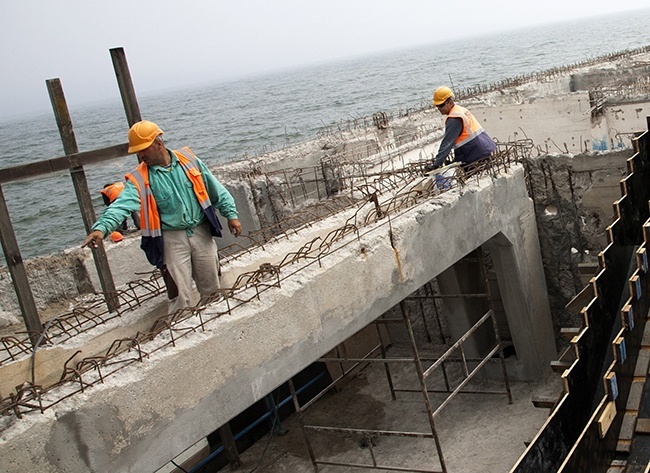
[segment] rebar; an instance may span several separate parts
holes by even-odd
[[[262,264],[258,270],[240,274],[231,287],[218,290],[202,304],[157,318],[148,331],[138,333],[132,338],[115,340],[104,354],[81,359],[73,366],[64,365],[62,378],[58,383],[38,389],[38,408],[43,411],[70,396],[103,381],[106,377],[136,362],[143,362],[150,354],[176,344],[179,339],[200,330],[224,314],[229,314],[238,307],[260,297],[265,290],[281,287],[281,282],[314,263],[321,264],[324,257],[348,244],[343,241],[354,233],[359,239],[363,231],[370,232],[378,225],[388,223],[385,217],[395,216],[444,192],[448,192],[464,185],[464,180],[459,178],[447,189],[442,190],[436,187],[415,191],[408,185],[414,182],[420,163],[404,169],[390,170],[370,175],[358,165],[350,166],[349,170],[355,170],[354,177],[349,177],[349,184],[362,175],[362,188],[367,189],[366,182],[372,176],[380,214],[365,198],[337,197],[301,212],[304,218],[291,217],[277,223],[272,231],[266,229],[249,238],[250,246],[229,252],[228,248],[219,250],[232,260],[281,238],[286,238],[313,223],[343,212],[352,213],[343,225],[331,231],[323,238],[317,237],[304,244],[298,249],[288,253],[276,264]],[[71,311],[56,318],[43,334],[43,345],[51,345],[63,342],[118,317],[165,293],[165,287],[160,273],[156,270],[116,291],[121,308],[112,314],[107,311],[100,292],[92,301],[77,306]],[[11,336],[0,338],[0,365],[28,356],[32,352],[29,336],[22,338]],[[480,168],[475,176],[504,172],[519,159],[520,146],[503,145],[504,149],[487,165]],[[12,413],[17,417],[35,407],[24,399],[35,400],[34,389],[31,396],[21,389],[0,400],[0,415]],[[382,194],[381,189],[391,194],[383,203],[379,200]],[[364,190],[352,189],[352,194],[364,195]],[[57,395],[57,389],[65,385],[70,387]],[[128,356],[131,350],[137,350],[137,356]],[[111,365],[111,372],[100,369]],[[340,175],[353,176],[348,170]],[[77,388],[72,387],[72,383],[79,383]],[[96,377],[87,380],[93,372]],[[261,235],[273,235],[270,239]],[[210,313],[204,312],[209,305]]]

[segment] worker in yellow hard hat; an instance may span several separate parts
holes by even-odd
[[[221,227],[215,208],[228,222],[228,228],[233,235],[239,236],[242,230],[234,200],[231,194],[213,175],[201,160],[188,148],[173,150],[167,149],[162,139],[163,131],[152,121],[140,121],[132,126],[128,133],[129,153],[137,153],[140,163],[133,172],[126,176],[127,181],[124,188],[93,226],[83,245],[96,247],[106,235],[110,234],[134,210],[140,210],[141,245],[150,263],[161,269],[173,281],[176,291],[170,293],[168,282],[168,295],[171,299],[169,313],[196,305],[198,301],[192,284],[193,280],[203,301],[219,289],[217,246],[212,236],[221,236]]]
[[[455,103],[453,91],[449,87],[443,86],[435,90],[433,96],[433,104],[445,118],[445,133],[438,151],[433,161],[433,169],[438,168],[443,165],[453,148],[454,151],[454,161],[459,162],[466,173],[471,171],[479,164],[490,158],[492,153],[496,148],[496,144],[479,123],[471,112]]]

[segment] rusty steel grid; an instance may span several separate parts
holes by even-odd
[[[205,303],[157,318],[148,331],[139,332],[131,338],[115,340],[103,355],[83,358],[75,363],[71,358],[63,366],[60,381],[48,386],[41,386],[27,380],[14,391],[0,400],[0,415],[14,415],[17,419],[27,412],[38,411],[42,412],[58,403],[103,381],[107,377],[136,362],[142,362],[153,353],[175,345],[178,340],[199,330],[205,330],[206,325],[252,300],[259,300],[262,293],[269,289],[281,287],[281,282],[312,264],[319,264],[329,254],[349,244],[342,240],[356,233],[358,241],[361,235],[374,230],[377,225],[389,225],[392,218],[436,196],[465,185],[469,178],[505,172],[519,160],[514,148],[497,150],[491,165],[480,166],[471,177],[455,179],[449,189],[441,190],[434,186],[414,192],[408,188],[408,184],[421,177],[426,162],[376,174],[350,174],[350,180],[359,179],[360,187],[351,189],[349,197],[328,201],[325,213],[305,213],[301,218],[291,218],[274,226],[271,240],[263,239],[266,229],[250,236],[251,247],[220,248],[226,262],[269,244],[314,223],[314,218],[319,221],[344,211],[353,213],[344,223],[323,238],[319,237],[305,243],[299,250],[289,253],[276,265],[266,264],[254,271],[240,274],[232,287],[219,289]],[[120,302],[120,310],[109,314],[100,296],[94,303],[76,307],[70,312],[49,321],[41,336],[41,346],[60,343],[105,323],[165,293],[164,283],[158,271],[154,271],[142,279],[129,283],[125,289],[116,291]],[[29,334],[21,332],[16,336],[0,337],[0,365],[33,355]],[[379,203],[380,191],[396,192]]]

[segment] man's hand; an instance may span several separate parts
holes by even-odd
[[[95,230],[88,235],[84,242],[82,246],[82,248],[88,246],[92,248],[98,248],[98,244],[102,241],[104,236],[102,232],[98,230]]]
[[[241,234],[242,230],[242,228],[241,224],[238,219],[230,219],[232,220],[228,220],[228,226],[231,233],[232,234],[236,237],[237,237]]]

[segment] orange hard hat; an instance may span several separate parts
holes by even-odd
[[[115,201],[124,188],[124,184],[121,182],[115,182],[117,183],[107,185],[99,192],[104,195],[108,198],[110,203]]]
[[[447,99],[455,97],[452,91],[449,87],[443,86],[438,88],[434,91],[433,98],[433,105],[436,106],[443,104]]]
[[[110,237],[111,241],[115,242],[119,242],[123,240],[123,236],[120,232],[116,231],[113,231],[110,235]]]
[[[144,120],[134,124],[130,129],[128,135],[129,144],[128,153],[136,153],[151,146],[156,137],[164,133],[154,122]]]

